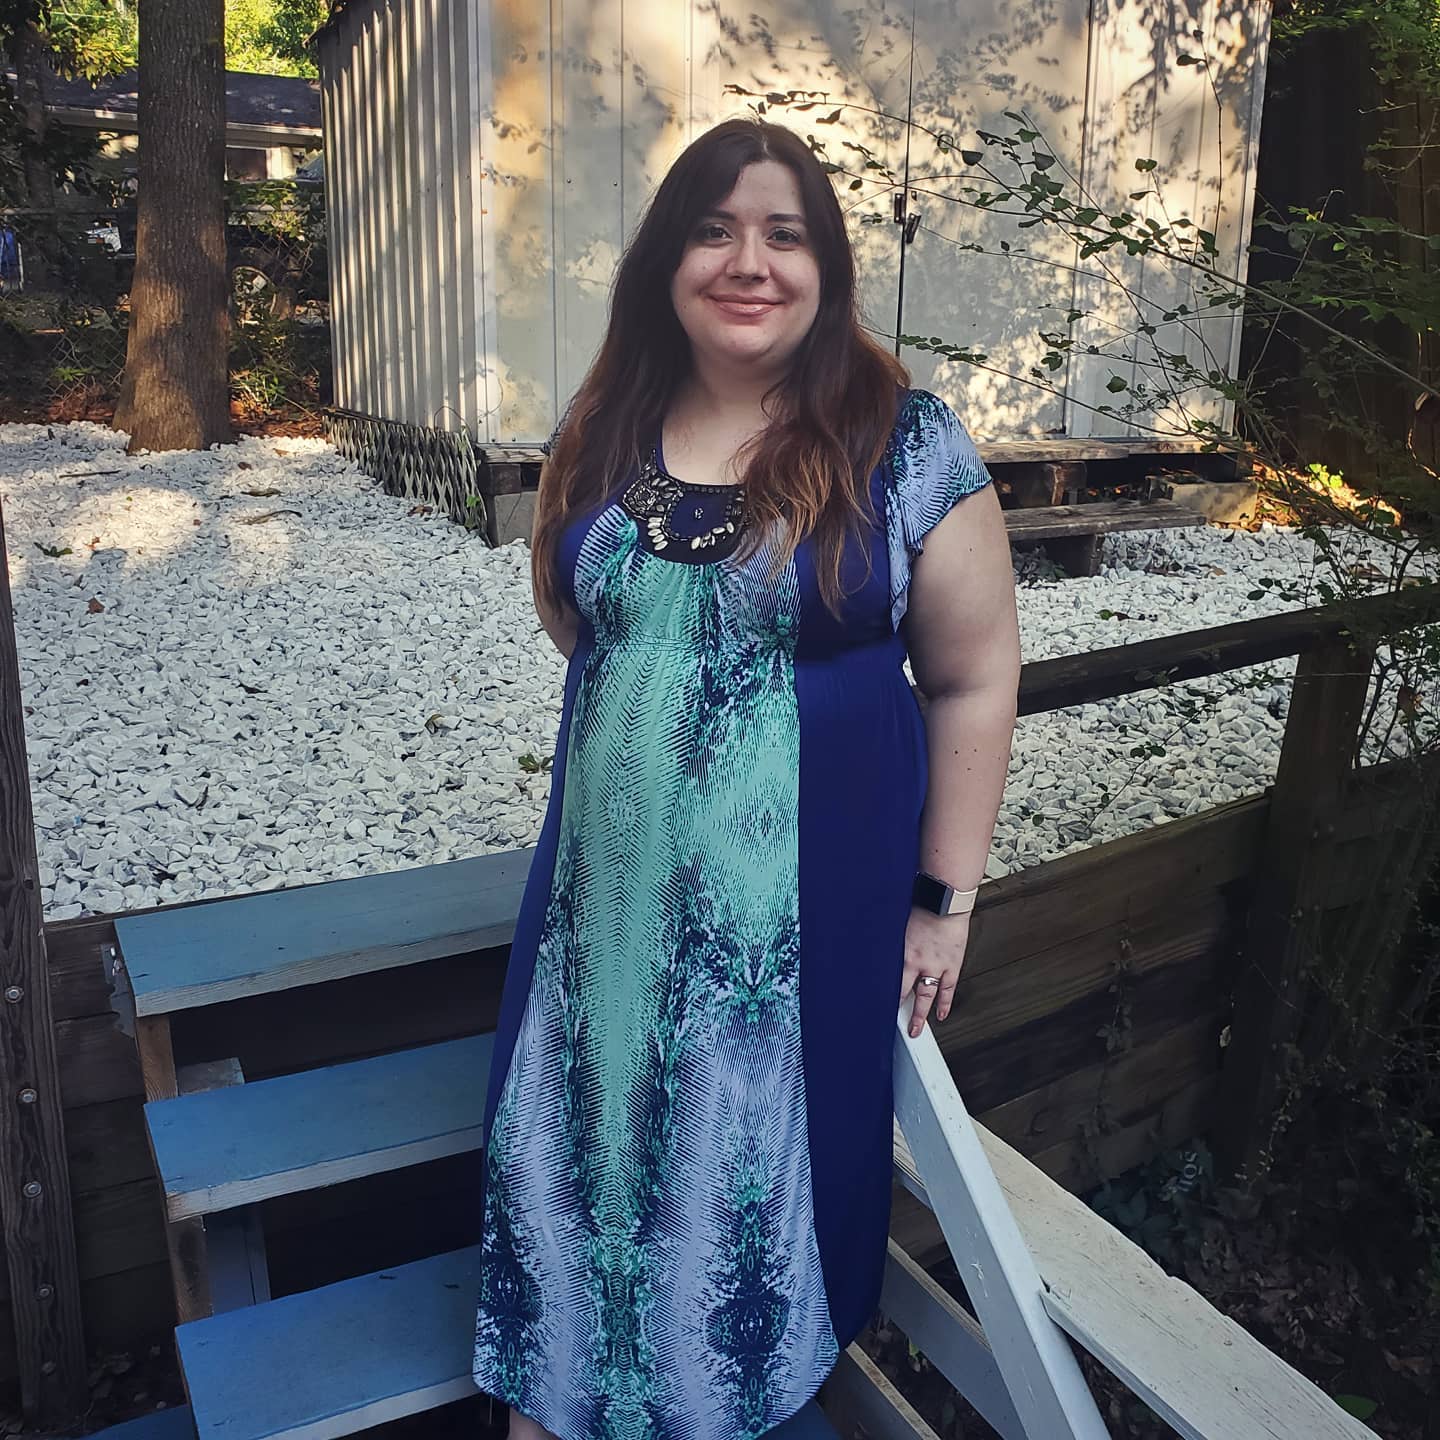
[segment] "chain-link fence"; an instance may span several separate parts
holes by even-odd
[[[136,216],[133,202],[103,209],[70,206],[43,215],[19,210],[0,214],[0,419],[108,419],[113,412],[123,374],[136,245]],[[277,420],[319,432],[321,410],[330,400],[329,299],[322,192],[318,185],[292,181],[232,182],[227,188],[226,238],[231,286],[231,393],[237,421],[258,426]]]

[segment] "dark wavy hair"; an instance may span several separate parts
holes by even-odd
[[[742,559],[754,554],[769,533],[777,534],[776,565],[786,563],[802,539],[813,536],[818,580],[825,605],[837,613],[842,598],[840,567],[847,533],[872,522],[867,481],[884,453],[909,372],[861,328],[856,307],[854,261],[840,208],[827,173],[804,141],[780,124],[738,118],[719,124],[690,144],[663,178],[619,264],[612,290],[608,328],[602,344],[559,429],[541,474],[532,538],[532,574],[537,598],[553,611],[560,606],[555,550],[570,518],[611,495],[638,464],[691,365],[690,344],[670,301],[670,282],[700,219],[731,191],[745,166],[769,159],[787,166],[796,178],[821,280],[818,313],[784,377],[765,398],[773,420],[746,448],[740,463],[751,524],[736,553]]]

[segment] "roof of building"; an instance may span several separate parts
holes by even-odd
[[[320,133],[321,107],[318,80],[226,71],[226,120],[229,127],[266,127]],[[136,117],[138,107],[138,73],[133,70],[93,83],[47,75],[45,85],[47,107],[55,111],[81,112],[96,116]],[[7,72],[7,78],[13,80],[13,72]]]

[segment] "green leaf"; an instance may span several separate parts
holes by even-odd
[[[848,189],[852,191],[862,189],[863,182],[860,178],[856,178],[849,184]]]
[[[1145,158],[1135,160],[1135,168],[1142,173],[1152,171],[1157,167],[1158,161],[1152,158]]]
[[[1055,156],[1041,152],[1035,152],[1033,159],[1034,166],[1038,170],[1045,170],[1055,163]]]
[[[1379,1408],[1379,1402],[1372,1399],[1351,1394],[1340,1394],[1332,1397],[1337,1405],[1359,1420],[1364,1421],[1372,1417]]]
[[[818,120],[816,123],[821,124],[832,124],[839,121],[841,114],[841,109],[836,109],[830,114]]]
[[[984,151],[968,150],[960,150],[961,157],[964,163],[968,165],[980,164],[984,157]]]
[[[1106,386],[1107,390],[1113,393],[1119,393],[1129,389],[1128,382],[1118,375],[1111,377]]]

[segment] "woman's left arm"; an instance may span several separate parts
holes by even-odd
[[[961,891],[981,884],[1006,780],[1016,715],[1021,658],[1011,552],[996,489],[990,485],[956,504],[928,534],[913,567],[903,628],[917,687],[925,695],[929,780],[920,833],[920,867]],[[918,1036],[933,1005],[940,1021],[948,1016],[969,936],[970,914],[942,917],[913,908],[907,928],[901,1000],[914,987],[917,996],[909,1033]],[[914,985],[919,975],[939,977],[939,987]]]

